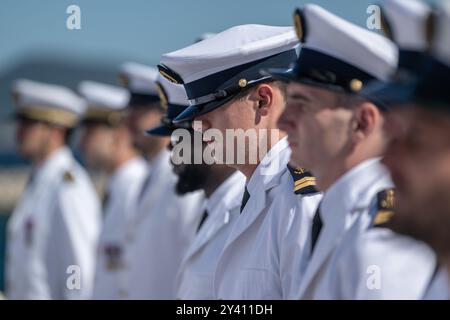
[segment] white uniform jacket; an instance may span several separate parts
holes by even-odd
[[[169,152],[163,150],[152,163],[148,183],[144,182],[144,192],[137,204],[135,211],[131,216],[130,222],[127,228],[127,248],[125,252],[125,267],[119,292],[120,298],[143,299],[175,299],[175,279],[182,259],[195,235],[197,226],[201,217],[200,207],[204,200],[203,193],[196,192],[180,197],[175,192],[175,186],[177,178],[172,171]]]
[[[378,193],[393,187],[388,172],[378,159],[371,159],[361,163],[345,174],[326,191],[319,207],[323,225],[312,255],[308,257],[309,253],[306,249],[304,261],[308,261],[302,276],[298,298],[305,299],[421,299],[436,267],[435,255],[426,245],[408,237],[399,235],[386,228],[373,225],[378,209]],[[311,246],[309,237],[307,247]]]
[[[21,198],[8,223],[7,268],[7,297],[11,299],[84,299],[91,297],[95,265],[95,252],[100,229],[101,216],[100,207],[97,195],[86,172],[76,161],[68,147],[62,147],[51,155],[40,167],[36,168]]]
[[[422,300],[450,300],[450,281],[448,271],[448,269],[444,267],[439,268],[441,269],[437,269],[435,274]]]
[[[125,237],[125,233],[129,217],[133,209],[143,182],[147,175],[148,165],[142,157],[136,157],[129,160],[123,164],[109,177],[106,192],[107,196],[103,210],[104,217],[99,242],[97,253],[97,260],[93,294],[93,299],[116,299],[120,298],[118,294],[120,286],[120,279],[124,264],[124,253],[126,241]]]
[[[300,223],[312,214],[308,211],[314,211],[321,196],[316,194],[298,199],[294,192],[294,181],[287,167],[290,156],[290,151],[286,138],[277,143],[265,156],[247,183],[247,188],[251,196],[246,205],[233,227],[218,262],[215,275],[215,298],[224,299],[284,299],[292,289],[292,274],[296,265],[296,258],[303,249],[303,242],[298,239],[306,238],[301,234],[307,232],[308,223]]]
[[[206,201],[206,208],[208,216],[196,235],[183,260],[177,278],[177,298],[184,299],[196,299],[205,300],[214,298],[213,281],[217,261],[233,225],[239,215],[240,208],[245,186],[245,177],[241,172],[237,172],[232,175],[219,186]]]

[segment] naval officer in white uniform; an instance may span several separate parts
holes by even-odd
[[[423,243],[394,233],[382,226],[391,216],[394,196],[393,185],[386,169],[380,162],[387,141],[383,129],[385,105],[378,101],[372,103],[371,98],[360,94],[361,89],[371,80],[386,80],[395,70],[397,63],[397,49],[394,44],[382,36],[354,25],[316,5],[309,4],[295,12],[295,25],[302,48],[298,61],[291,69],[279,71],[276,75],[290,81],[287,89],[288,101],[286,110],[280,120],[280,126],[288,132],[293,148],[292,158],[296,164],[309,167],[316,178],[318,187],[324,191],[324,196],[314,216],[306,250],[299,262],[297,284],[297,292],[293,292],[293,298],[310,299],[417,299],[422,297],[435,268],[435,254]]]
[[[298,200],[294,194],[294,181],[287,167],[290,155],[290,149],[284,133],[277,130],[276,121],[285,104],[283,85],[260,73],[261,68],[286,68],[296,60],[297,41],[293,28],[256,25],[242,25],[231,28],[203,41],[180,50],[163,55],[160,66],[160,72],[171,81],[184,84],[191,106],[175,119],[175,123],[189,119],[202,122],[194,128],[203,132],[205,141],[216,149],[216,155],[223,154],[227,159],[227,164],[241,171],[247,178],[239,216],[229,235],[219,259],[215,273],[214,288],[214,298],[225,299],[284,299],[290,290],[294,262],[292,258],[302,250],[303,241],[299,240],[308,228],[308,218],[316,208],[320,195],[304,193]],[[247,131],[257,139],[251,140],[247,147],[237,148],[235,136],[227,141],[226,136],[227,129]],[[208,129],[216,129],[223,136],[223,144],[207,136]],[[244,161],[236,159],[238,152],[244,157]],[[296,222],[305,219],[304,223]]]
[[[430,245],[437,253],[439,265],[422,299],[450,299],[450,285],[448,273],[450,263],[448,230],[450,225],[448,194],[450,180],[448,168],[449,147],[448,140],[442,138],[450,132],[450,121],[449,112],[450,102],[448,87],[450,76],[450,62],[447,57],[450,50],[450,11],[448,7],[438,7],[433,10],[424,2],[416,0],[384,0],[382,3],[384,16],[390,28],[386,32],[400,48],[400,59],[396,73],[387,84],[374,83],[367,90],[378,97],[382,98],[392,105],[392,110],[386,121],[385,127],[390,139],[383,161],[392,173],[393,180],[396,185],[397,197],[395,203],[395,214],[388,226],[398,232],[421,239]],[[424,168],[425,175],[417,175]]]
[[[184,256],[177,274],[176,288],[176,297],[180,299],[194,299],[205,300],[214,298],[213,284],[214,280],[214,274],[218,259],[229,234],[239,214],[245,182],[245,176],[234,169],[223,164],[208,165],[203,162],[198,164],[192,161],[188,163],[174,164],[174,170],[178,177],[177,190],[180,195],[197,190],[203,190],[206,198],[201,210],[203,213],[199,222],[195,237]],[[174,140],[181,130],[192,138],[199,133],[194,132],[191,126],[191,120],[174,126],[171,121],[188,107],[188,101],[183,85],[175,84],[160,76],[159,83],[168,103],[167,111],[161,125],[146,132],[152,135],[171,135]],[[188,145],[192,150],[191,155],[193,160],[196,153],[204,154],[206,143],[197,144],[191,139]],[[176,142],[173,148],[177,148]]]
[[[83,100],[65,87],[40,83],[27,80],[19,80],[14,84],[13,93],[17,107],[17,138],[19,153],[32,161],[32,171],[27,186],[8,223],[7,261],[6,265],[7,297],[11,299],[81,299],[90,298],[95,267],[95,253],[101,220],[100,207],[97,195],[86,172],[74,158],[66,143],[69,137],[69,131],[74,128],[85,107]]]
[[[165,104],[161,103],[159,90],[156,82],[158,74],[157,69],[147,66],[134,63],[125,63],[121,71],[121,77],[132,95],[128,104],[129,118],[129,125],[132,131],[135,144],[146,158],[148,165],[148,172],[130,216],[126,232],[127,245],[125,250],[124,267],[119,294],[120,298],[143,299],[170,299],[175,298],[175,277],[182,258],[194,236],[198,221],[199,207],[203,199],[203,193],[199,192],[181,196],[177,195],[175,188],[177,177],[172,171],[169,152],[167,148],[169,141],[169,137],[146,136],[145,131],[160,124],[161,118],[166,111]]]
[[[87,110],[83,116],[82,125],[81,147],[87,164],[91,170],[99,170],[106,173],[108,177],[103,204],[103,220],[97,253],[96,272],[94,282],[93,299],[119,299],[118,295],[121,273],[124,266],[125,232],[129,215],[132,210],[143,182],[147,174],[147,165],[132,143],[131,134],[126,124],[126,109],[129,99],[129,92],[123,88],[90,81],[83,81],[79,86],[78,90],[87,103]]]

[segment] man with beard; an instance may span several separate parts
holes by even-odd
[[[194,130],[203,132],[203,141],[207,142],[215,161],[226,164],[242,172],[247,178],[239,215],[219,258],[214,278],[214,297],[220,299],[286,299],[293,287],[292,275],[297,272],[295,268],[295,258],[303,249],[303,236],[320,197],[314,189],[313,194],[304,188],[314,184],[313,179],[307,179],[295,185],[287,167],[290,152],[285,133],[278,129],[276,122],[285,105],[284,85],[268,76],[260,73],[261,68],[287,68],[297,57],[297,40],[293,28],[249,24],[232,27],[194,45],[163,55],[159,68],[162,75],[173,82],[183,84],[190,100],[190,106],[174,120],[175,124],[184,120],[194,120]],[[293,192],[295,186],[306,192],[297,198]]]
[[[131,140],[131,134],[126,124],[126,108],[129,98],[127,89],[90,81],[83,81],[78,88],[81,95],[87,103],[87,110],[83,117],[82,124],[81,147],[88,167],[95,170],[100,170],[109,175],[103,202],[103,222],[97,252],[97,260],[93,294],[93,299],[117,299],[121,272],[124,267],[125,227],[147,171],[147,164],[138,153]]]
[[[158,73],[155,68],[133,63],[127,63],[122,68],[121,77],[131,94],[128,106],[129,118],[129,126],[133,135],[134,142],[148,163],[148,171],[129,218],[125,235],[127,243],[124,255],[125,266],[121,276],[121,283],[118,294],[120,298],[143,299],[168,299],[175,298],[174,281],[179,264],[195,234],[195,226],[197,222],[198,207],[202,199],[202,194],[198,193],[187,195],[180,197],[175,192],[176,177],[173,173],[170,161],[170,154],[167,149],[168,137],[145,136],[145,130],[158,124],[165,109],[160,100],[156,82]]]
[[[176,284],[176,297],[182,299],[198,299],[202,300],[214,298],[213,283],[214,273],[220,253],[239,213],[245,182],[245,177],[234,169],[220,164],[205,165],[202,157],[200,164],[195,162],[196,155],[203,155],[206,145],[202,140],[201,134],[194,132],[189,121],[174,126],[171,121],[187,107],[188,102],[183,86],[171,83],[160,75],[159,82],[161,91],[165,98],[161,100],[168,102],[167,112],[160,126],[146,132],[151,135],[172,136],[173,141],[170,147],[173,153],[182,152],[190,153],[190,158],[178,159],[173,155],[172,160],[189,160],[184,162],[178,161],[174,166],[174,171],[178,177],[176,187],[177,193],[181,195],[198,190],[203,190],[207,199],[202,209],[202,215],[197,228],[195,238],[187,250],[179,269]],[[194,139],[198,139],[202,143],[196,143]]]
[[[391,139],[383,161],[389,169],[397,189],[395,204],[395,213],[388,226],[401,233],[407,234],[427,242],[437,252],[440,268],[436,273],[424,299],[450,299],[449,279],[450,263],[450,165],[450,34],[450,7],[443,7],[437,12],[432,14],[430,9],[418,10],[427,6],[422,2],[398,1],[385,1],[384,11],[390,23],[391,34],[401,49],[401,57],[397,74],[389,85],[374,84],[370,90],[373,95],[380,96],[395,107],[386,121],[386,129]],[[411,33],[412,25],[416,31]]]
[[[395,69],[397,61],[397,50],[393,43],[382,36],[359,27],[335,15],[316,5],[309,4],[295,12],[295,24],[302,49],[298,60],[292,69],[276,72],[277,76],[288,81],[286,110],[280,119],[280,127],[288,132],[288,138],[292,147],[292,159],[296,164],[308,167],[316,177],[318,187],[325,192],[314,218],[308,238],[308,249],[300,260],[298,299],[418,299],[423,296],[435,266],[434,254],[427,246],[410,238],[398,235],[383,227],[392,208],[393,195],[392,184],[387,169],[379,162],[387,142],[383,128],[386,108],[381,103],[374,103],[360,92],[367,82],[377,79],[381,81],[386,80]]]

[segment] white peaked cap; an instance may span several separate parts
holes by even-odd
[[[182,79],[185,84],[219,72],[283,52],[293,48],[298,44],[298,40],[292,27],[280,27],[252,24],[236,26],[219,33],[211,37],[184,48],[170,53],[164,54],[161,59],[161,63],[177,73]]]
[[[84,100],[71,90],[63,86],[43,83],[35,81],[23,79],[15,80],[12,90],[17,109],[17,114],[34,120],[45,121],[50,123],[67,127],[74,127],[85,110],[86,106]]]
[[[302,47],[314,50],[345,62],[369,74],[378,79],[385,80],[394,72],[397,66],[398,58],[398,49],[390,40],[376,33],[356,25],[332,13],[317,5],[307,3],[301,11],[302,19],[304,19],[304,25]]]
[[[71,90],[63,86],[50,84],[24,79],[15,80],[13,87],[13,93],[16,99],[17,108],[32,108],[47,107],[57,109],[62,109],[73,113],[79,115],[83,113],[86,107],[84,101],[76,94]]]
[[[92,81],[84,81],[79,84],[78,89],[79,93],[85,100],[87,104],[88,108],[94,107],[112,111],[124,109],[127,105],[129,98],[129,92],[125,89],[121,87],[100,83]]]
[[[431,50],[433,55],[440,61],[450,67],[450,1],[444,1],[440,7],[437,18],[435,29],[435,34],[433,38],[433,42]]]
[[[145,94],[152,95],[158,95],[156,83],[157,78],[159,73],[157,68],[133,62],[127,62],[122,65],[120,72],[120,77],[125,86],[133,93]]]
[[[177,105],[188,106],[189,104],[188,99],[184,88],[183,85],[173,83],[168,80],[161,75],[159,75],[157,81],[161,86],[163,89],[164,93],[164,97],[170,105],[171,104]]]
[[[383,0],[382,2],[383,14],[387,24],[389,34],[401,50],[423,51],[427,49],[428,45],[426,26],[431,10],[430,6],[421,1],[415,0]]]

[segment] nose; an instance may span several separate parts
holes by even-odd
[[[18,122],[17,126],[16,127],[16,136],[18,140],[22,139],[25,133],[26,129],[25,125],[21,122]]]
[[[295,124],[293,120],[289,115],[287,111],[288,109],[286,108],[280,116],[277,121],[277,125],[280,130],[287,132],[291,129],[294,125]]]
[[[129,129],[133,132],[135,131],[137,118],[134,112],[130,112],[127,117],[126,119],[126,123]]]
[[[80,137],[79,144],[80,149],[84,152],[86,151],[87,139],[87,134],[86,130],[83,130]]]
[[[207,130],[211,128],[211,127],[208,121],[201,117],[200,117],[193,121],[192,126],[193,130],[200,133],[203,133]]]

